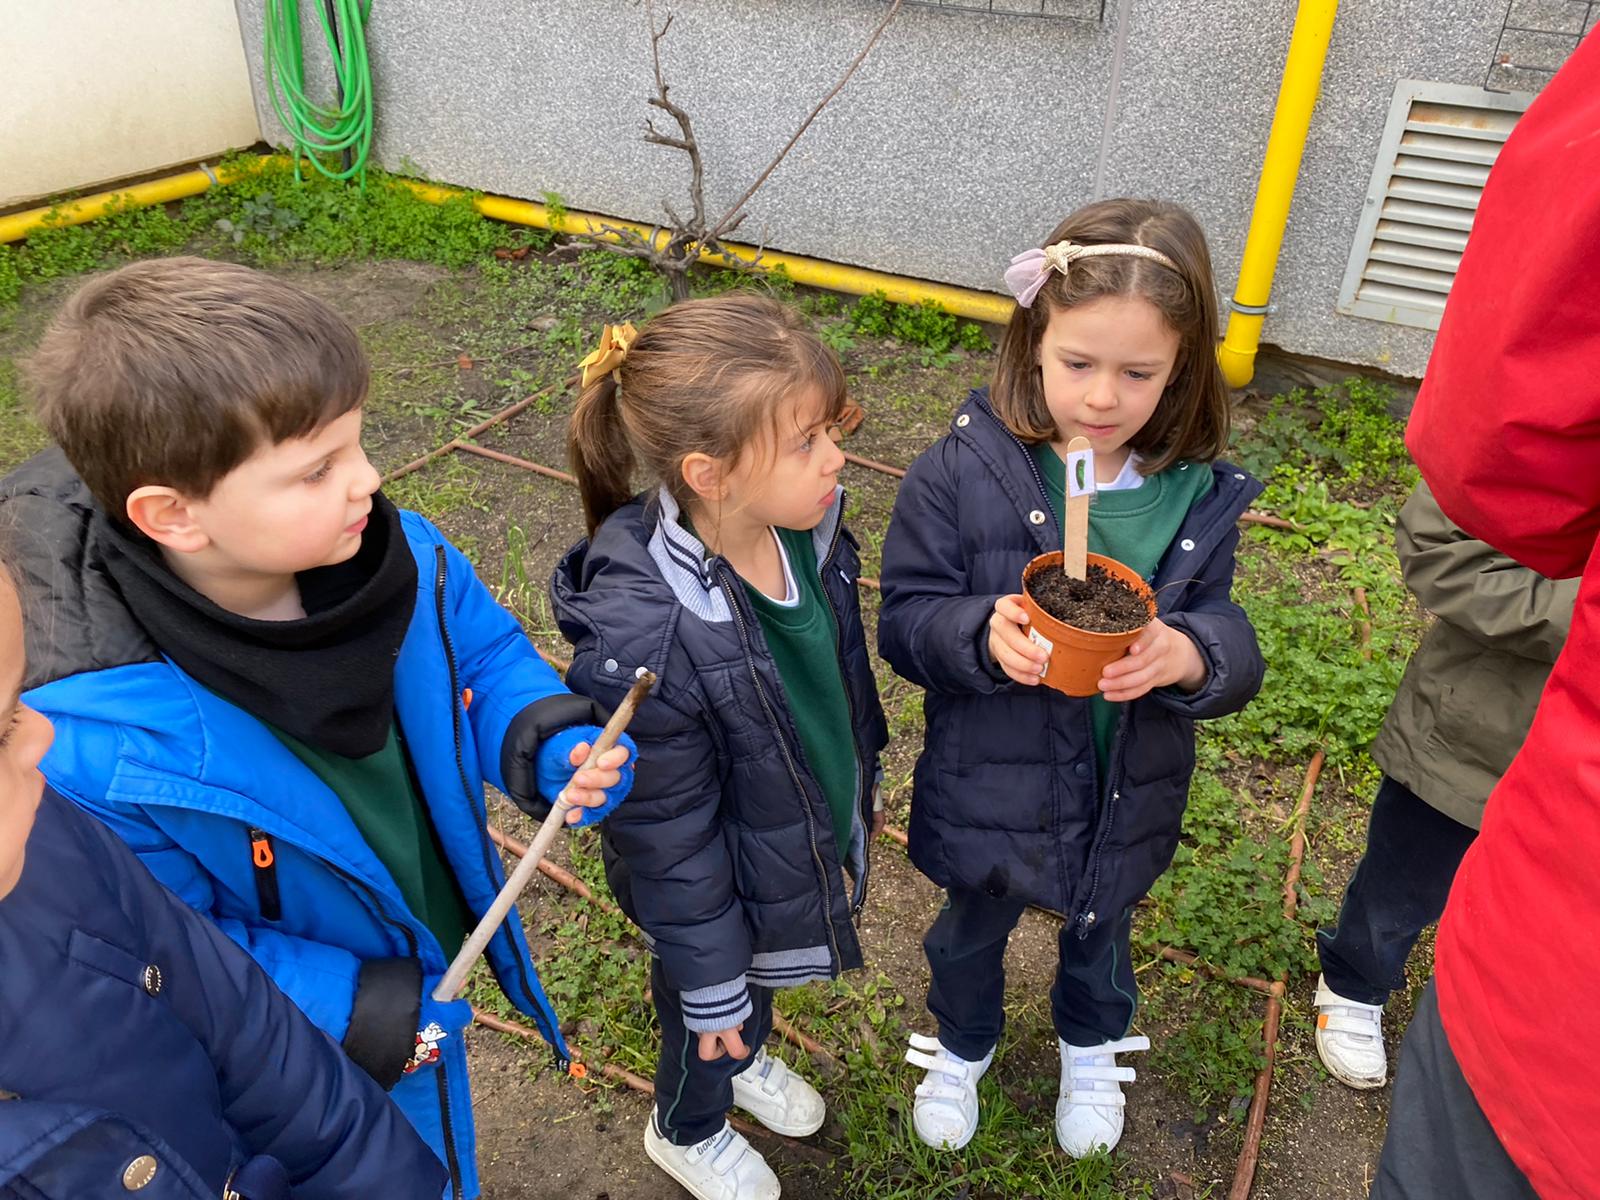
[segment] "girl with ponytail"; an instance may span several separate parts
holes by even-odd
[[[663,1040],[655,1082],[657,1105],[644,1138],[647,1156],[701,1200],[774,1200],[780,1187],[762,1158],[726,1121],[735,1104],[781,1135],[807,1136],[823,1124],[824,1102],[813,1088],[762,1049],[771,1027],[772,989],[835,976],[862,963],[852,916],[864,902],[870,837],[882,826],[876,783],[886,729],[869,664],[856,592],[857,544],[841,521],[839,422],[846,404],[841,365],[793,311],[769,299],[738,294],[674,304],[644,326],[607,326],[600,347],[586,358],[569,441],[590,535],[565,556],[552,584],[556,615],[576,651],[567,684],[602,703],[616,703],[646,669],[660,680],[630,726],[640,754],[633,796],[602,828],[606,869],[613,891],[652,947],[652,989]]]

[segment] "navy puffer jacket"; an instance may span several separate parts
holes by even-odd
[[[107,828],[54,793],[46,790],[27,848],[21,881],[0,903],[0,1197],[58,1200],[133,1194],[187,1200],[237,1193],[255,1200],[372,1196],[435,1200],[447,1184],[447,1172],[384,1092],[289,1001],[245,952],[161,886]]]
[[[1105,780],[1099,778],[1088,701],[1010,682],[987,654],[988,622],[997,597],[1019,591],[1021,571],[1034,556],[1059,549],[1061,534],[1029,450],[996,418],[984,391],[975,392],[958,412],[951,432],[916,460],[900,489],[884,547],[879,652],[900,675],[925,687],[926,740],[914,777],[909,849],[918,868],[938,885],[1024,900],[1068,915],[1082,932],[1134,905],[1172,860],[1194,764],[1194,720],[1224,716],[1243,707],[1258,691],[1265,668],[1248,618],[1230,599],[1238,518],[1261,489],[1260,483],[1225,463],[1187,468],[1214,471],[1215,485],[1195,504],[1153,577],[1161,619],[1193,639],[1208,667],[1208,680],[1195,694],[1163,688],[1125,706]]]
[[[622,907],[648,938],[672,985],[682,992],[687,1027],[708,1032],[733,1027],[751,1014],[747,985],[791,987],[862,965],[852,917],[864,898],[868,870],[866,834],[879,753],[888,739],[864,640],[856,590],[859,562],[855,541],[842,524],[843,490],[813,535],[821,577],[840,631],[840,665],[854,719],[859,799],[849,848],[842,865],[824,792],[806,760],[777,669],[738,576],[677,521],[677,506],[665,491],[621,509],[567,555],[553,577],[553,600],[560,628],[577,649],[566,681],[573,691],[614,708],[644,668],[660,679],[629,728],[638,745],[637,775],[630,797],[601,827],[608,879]],[[856,881],[853,896],[845,891],[841,864]]]

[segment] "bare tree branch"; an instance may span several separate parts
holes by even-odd
[[[647,238],[632,228],[603,224],[589,229],[583,236],[594,245],[620,255],[643,259],[666,278],[674,301],[689,298],[688,271],[706,255],[717,255],[735,269],[750,270],[760,266],[765,256],[764,240],[749,258],[733,251],[722,240],[742,226],[747,214],[745,206],[788,155],[820,113],[847,84],[901,8],[903,0],[893,0],[885,17],[830,92],[817,104],[755,181],[715,224],[708,228],[705,203],[703,159],[689,114],[670,98],[670,88],[662,68],[660,46],[675,19],[670,11],[659,28],[655,23],[654,0],[643,0],[650,36],[652,67],[657,94],[646,98],[650,107],[670,116],[679,129],[676,135],[658,128],[650,116],[645,118],[643,141],[687,154],[690,167],[689,194],[692,210],[687,221],[665,198],[661,203],[668,225],[656,224]]]
[[[652,62],[658,95],[647,100],[649,104],[669,114],[679,126],[682,137],[674,141],[662,140],[657,144],[669,145],[686,153],[690,158],[691,176],[689,191],[693,209],[692,228],[696,236],[705,230],[703,164],[699,148],[688,113],[670,99],[668,86],[663,75],[660,54],[660,44],[669,30],[675,14],[669,12],[665,21],[658,31],[655,26],[653,0],[645,0],[646,17],[651,29],[651,44]]]
[[[881,36],[900,10],[903,0],[893,0],[888,11],[861,51],[848,67],[832,90],[817,104],[784,146],[755,181],[710,230],[706,237],[716,239],[726,231],[728,222],[734,217],[764,184],[826,106],[844,87],[874,47]]]

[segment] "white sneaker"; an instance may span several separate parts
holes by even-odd
[[[1382,1005],[1369,1005],[1345,998],[1334,992],[1320,974],[1314,1002],[1317,1011],[1315,1045],[1322,1063],[1336,1080],[1354,1089],[1371,1089],[1384,1086],[1387,1076],[1387,1061],[1381,1026]]]
[[[1119,1084],[1135,1081],[1135,1069],[1116,1066],[1115,1054],[1148,1050],[1150,1045],[1148,1037],[1136,1036],[1090,1046],[1074,1046],[1058,1038],[1061,1066],[1060,1087],[1054,1126],[1058,1143],[1071,1158],[1081,1158],[1102,1149],[1108,1151],[1116,1147],[1123,1133],[1125,1100]]]
[[[993,1061],[993,1049],[979,1061],[969,1062],[950,1052],[935,1038],[913,1033],[910,1038],[911,1049],[905,1055],[905,1061],[928,1070],[924,1080],[915,1090],[913,1121],[915,1132],[923,1143],[937,1149],[961,1149],[970,1141],[976,1131],[979,1115],[977,1083]]]
[[[732,1077],[734,1104],[752,1115],[769,1130],[788,1137],[804,1137],[816,1133],[824,1123],[826,1110],[823,1098],[808,1082],[789,1070],[783,1062],[772,1056],[762,1046],[747,1067]]]
[[[657,1130],[657,1111],[653,1109],[644,1136],[645,1151],[650,1159],[698,1200],[778,1200],[781,1190],[777,1178],[760,1154],[750,1146],[746,1139],[726,1123],[719,1132],[692,1146],[683,1147],[672,1144]]]

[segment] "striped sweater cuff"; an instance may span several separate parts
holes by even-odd
[[[753,1014],[753,1006],[747,988],[745,974],[731,981],[681,993],[680,1002],[685,1028],[694,1033],[717,1032],[737,1027]]]

